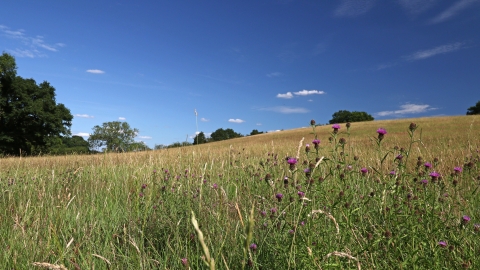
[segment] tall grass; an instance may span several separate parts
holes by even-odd
[[[348,131],[344,124],[336,135],[330,126],[313,127],[259,135],[210,144],[138,153],[16,158],[0,158],[0,226],[0,269],[30,269],[35,268],[66,269],[242,269],[283,269],[376,268],[433,269],[480,268],[480,196],[480,116],[462,116],[353,123]],[[388,131],[380,141],[376,131],[381,127]],[[316,137],[321,140],[317,150],[311,142]],[[295,158],[296,164],[288,165],[286,157]],[[409,130],[410,122],[416,122],[418,129]],[[429,175],[433,172],[441,173],[437,179]]]

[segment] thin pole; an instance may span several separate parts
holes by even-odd
[[[199,138],[198,135],[198,114],[195,108],[194,113],[195,111],[196,121],[196,131],[197,145],[198,145]]]

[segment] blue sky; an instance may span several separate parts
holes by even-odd
[[[311,118],[325,124],[337,110],[366,111],[377,120],[444,115],[462,115],[480,99],[480,0],[402,0],[390,1],[368,0],[308,1],[285,0],[200,1],[98,1],[51,1],[3,0],[0,12],[0,49],[15,56],[20,76],[34,79],[39,83],[46,80],[56,88],[57,102],[65,104],[74,116],[72,133],[87,136],[94,126],[109,121],[126,121],[141,132],[137,138],[152,147],[156,144],[168,144],[194,136],[196,129],[195,108],[198,113],[198,130],[208,134],[219,128],[229,128],[246,135],[254,129],[269,131],[307,126]]]

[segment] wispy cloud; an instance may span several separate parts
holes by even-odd
[[[205,122],[209,122],[210,120],[205,118],[201,118],[200,121]]]
[[[84,132],[81,132],[73,134],[74,136],[89,137],[90,136],[89,133]]]
[[[439,46],[432,49],[424,50],[416,52],[410,55],[403,57],[407,60],[411,61],[420,60],[432,57],[439,54],[443,54],[455,51],[464,48],[465,43],[459,42],[455,42],[457,43],[448,44]]]
[[[286,114],[299,113],[306,113],[310,111],[304,108],[297,108],[285,106],[276,106],[274,107],[260,108],[259,110],[265,111],[269,111]]]
[[[241,123],[246,122],[244,120],[240,119],[229,119],[228,122],[235,123]]]
[[[284,94],[279,93],[276,97],[278,98],[289,99],[293,98],[295,94],[297,96],[298,96],[317,95],[325,94],[325,92],[324,91],[314,90],[304,90],[306,89],[296,92],[288,92]]]
[[[257,126],[261,126],[263,124],[261,123],[256,123]]]
[[[314,90],[300,90],[302,91],[294,92],[295,95],[303,96],[319,94],[325,94],[325,92],[324,91]]]
[[[375,0],[342,0],[342,3],[337,8],[334,12],[334,15],[340,17],[355,17],[367,13],[370,9],[374,8]]]
[[[374,70],[381,70],[396,66],[398,64],[396,63],[383,63],[385,64],[380,64],[375,67]]]
[[[405,104],[400,106],[400,110],[389,111],[385,111],[377,112],[376,115],[381,116],[401,116],[407,114],[416,114],[425,112],[433,110],[435,110],[438,108],[433,108],[429,105],[425,104],[426,105],[412,104]]]
[[[427,10],[432,7],[432,6],[438,2],[438,0],[398,0],[399,4],[406,10],[411,14],[416,15],[421,13]]]
[[[105,71],[97,69],[88,69],[90,70],[86,70],[86,72],[94,74],[104,74],[105,72]]]
[[[73,116],[81,118],[93,118],[95,117],[87,114],[76,114]]]
[[[123,121],[127,120],[126,119],[125,117],[119,117],[118,120]]]
[[[278,98],[289,99],[293,98],[293,94],[290,92],[288,92],[284,94],[279,93],[276,97]]]
[[[448,8],[443,12],[438,15],[430,21],[433,24],[440,23],[445,21],[456,15],[465,9],[476,3],[480,2],[479,0],[462,0],[458,1]]]
[[[273,72],[266,75],[266,76],[271,78],[274,77],[278,77],[282,75],[282,73],[278,72]]]
[[[47,55],[41,50],[46,50],[52,52],[57,52],[59,47],[63,47],[66,45],[62,43],[50,44],[46,43],[43,36],[30,36],[26,35],[25,30],[21,29],[17,30],[12,30],[8,27],[4,25],[0,25],[0,35],[10,39],[19,40],[19,48],[11,49],[7,50],[17,57],[30,57],[28,58],[43,57]]]
[[[146,140],[152,139],[152,137],[150,136],[138,136],[138,138]]]

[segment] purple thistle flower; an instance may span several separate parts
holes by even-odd
[[[306,144],[305,151],[308,153],[310,150],[310,145],[308,144]]]
[[[480,224],[474,224],[474,230],[475,232],[479,232],[480,230]]]
[[[255,252],[257,248],[257,245],[254,243],[253,243],[248,247],[254,252]]]
[[[275,195],[277,196],[275,196],[279,202],[282,200],[283,196],[283,194],[279,193],[277,194]]]
[[[275,214],[277,212],[277,208],[271,208],[270,210],[272,214]]]
[[[181,261],[182,265],[187,266],[188,266],[188,262],[187,258],[182,258]]]
[[[333,124],[332,127],[333,129],[337,129],[337,130],[341,128],[339,124]]]
[[[141,191],[139,194],[139,197],[143,197],[144,195]]]
[[[464,215],[462,218],[462,223],[464,224],[468,223],[471,219],[468,215]]]
[[[360,170],[363,176],[364,175],[368,173],[368,169],[366,168],[361,168],[361,170]]]
[[[289,232],[289,234],[294,234],[295,231],[292,229],[290,229]]]
[[[454,170],[455,174],[460,174],[462,171],[462,167],[454,167]]]
[[[217,189],[218,187],[218,186],[215,182],[213,185],[213,189]]]
[[[298,191],[297,193],[300,198],[303,198],[305,195],[305,193],[301,191]]]
[[[396,175],[396,172],[393,170],[388,173],[393,176]]]
[[[377,131],[377,133],[383,135],[387,134],[387,131],[383,128],[379,128]]]
[[[429,169],[432,168],[432,164],[428,162],[427,162],[424,164],[425,168]]]
[[[428,180],[424,179],[420,181],[420,183],[426,186],[428,184]]]
[[[447,247],[447,243],[444,241],[440,241],[439,240],[438,245],[443,248]]]
[[[441,175],[438,173],[434,171],[432,172],[428,175],[432,177],[432,181],[436,181]]]
[[[147,184],[142,184],[141,188],[144,189],[147,187]]]
[[[316,139],[315,138],[312,142],[315,146],[316,147],[320,144],[320,140]]]
[[[262,211],[260,212],[261,216],[266,216],[266,212],[264,211]]]
[[[297,163],[297,159],[295,158],[289,158],[287,161],[287,163],[291,165],[295,165]]]

